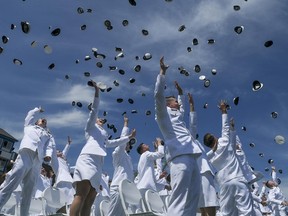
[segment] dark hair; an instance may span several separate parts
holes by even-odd
[[[137,151],[141,156],[142,152],[142,147],[144,144],[145,143],[141,143],[137,148]]]
[[[215,141],[215,137],[211,134],[210,133],[206,133],[204,136],[203,141],[204,145],[210,148],[212,148],[213,145]]]

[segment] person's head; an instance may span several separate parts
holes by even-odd
[[[210,147],[208,148],[213,148],[216,143],[217,145],[217,138],[213,135],[209,133],[206,133],[203,140],[205,146]]]
[[[137,151],[140,155],[146,151],[147,151],[149,150],[149,146],[144,143],[142,143],[137,147]]]
[[[107,120],[103,118],[97,118],[96,120],[96,124],[100,126],[103,126],[106,122]]]
[[[57,151],[56,155],[57,153],[57,157],[59,157],[65,159],[65,158],[62,151],[58,150]]]
[[[265,184],[266,186],[267,187],[270,189],[277,186],[277,183],[271,180],[268,180],[268,182],[267,180]]]
[[[170,107],[168,108],[180,109],[180,105],[174,96],[167,96],[166,99],[166,106]]]
[[[41,173],[43,176],[47,176],[47,171],[43,166],[41,169]]]
[[[45,118],[41,118],[37,120],[35,124],[38,126],[43,127],[41,128],[46,128],[47,126],[47,120]]]

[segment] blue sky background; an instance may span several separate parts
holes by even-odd
[[[137,129],[138,144],[142,142],[151,144],[155,137],[162,136],[154,119],[154,102],[153,93],[156,77],[159,72],[159,58],[165,55],[165,62],[170,65],[167,75],[167,95],[176,94],[174,80],[178,81],[185,91],[193,94],[198,115],[198,125],[200,142],[207,131],[217,135],[221,134],[221,116],[216,104],[222,99],[226,99],[230,105],[229,115],[234,117],[238,133],[251,166],[260,171],[269,179],[269,174],[264,168],[272,166],[267,161],[272,158],[277,169],[282,169],[284,174],[278,174],[282,181],[282,188],[288,195],[287,142],[282,145],[274,143],[275,135],[282,135],[287,139],[288,106],[287,65],[288,32],[287,28],[288,14],[288,5],[286,1],[263,1],[257,0],[239,1],[177,0],[170,2],[162,0],[138,0],[136,6],[132,6],[128,0],[70,0],[51,0],[47,1],[25,0],[2,0],[0,18],[0,36],[7,36],[10,40],[5,44],[0,41],[3,51],[0,55],[1,75],[0,83],[1,89],[0,126],[20,141],[23,135],[23,123],[28,110],[40,105],[46,110],[42,117],[48,118],[48,125],[55,137],[59,149],[63,149],[69,134],[73,141],[68,157],[69,163],[73,166],[85,142],[84,129],[88,115],[87,105],[92,101],[94,90],[86,85],[89,79],[102,82],[113,89],[109,92],[101,92],[100,117],[106,110],[108,123],[116,125],[117,131],[106,129],[114,137],[119,137],[123,123],[122,112],[127,111],[130,127]],[[113,172],[111,157],[113,149],[109,149],[105,162],[104,171],[111,176]],[[29,21],[31,29],[27,35],[21,31],[21,21]],[[263,88],[256,92],[252,91],[252,84],[255,79],[264,84]],[[104,60],[93,57],[92,48],[97,48],[99,52],[107,55]],[[124,57],[113,60],[117,53],[115,47],[123,48]],[[204,88],[203,81],[198,78],[203,75],[212,82],[208,88]],[[139,158],[134,148],[131,153],[135,169]],[[189,77],[179,73],[178,67],[182,66],[190,73]],[[238,35],[234,30],[234,26],[244,26],[244,31]],[[108,19],[114,28],[108,31],[103,23]],[[58,36],[52,36],[51,31],[58,27],[62,30]],[[142,59],[143,55],[148,52],[152,54],[152,59],[146,61]],[[52,48],[52,53],[48,54],[43,51],[46,44]],[[192,70],[197,63],[202,69],[199,74]],[[267,40],[273,40],[273,45],[268,48],[263,45]],[[81,102],[84,107],[71,106],[72,101]],[[18,66],[13,63],[14,58],[22,60],[23,64]],[[138,64],[142,67],[140,72],[135,72],[133,68]],[[235,96],[240,99],[237,106],[232,103]],[[197,38],[199,42],[198,46],[192,45],[193,38]],[[149,35],[145,36],[141,33],[142,29],[149,30]],[[79,6],[85,10],[83,14],[76,13]],[[271,118],[271,112],[278,112],[278,118]],[[211,45],[207,44],[207,39],[214,39],[215,43]],[[237,11],[233,10],[233,5],[239,5],[241,9]],[[182,24],[186,27],[183,32],[177,31]],[[123,20],[129,20],[128,26],[121,25]],[[91,72],[91,77],[85,77],[83,72]],[[123,103],[117,103],[116,98],[124,98]],[[51,70],[47,68],[53,62],[56,66]],[[129,78],[135,78],[137,82],[130,84]],[[217,74],[212,76],[211,69],[217,69]],[[102,69],[96,66],[97,61],[103,64]],[[117,70],[111,71],[108,66],[116,66]],[[119,74],[118,69],[125,70],[125,75]],[[114,79],[120,83],[117,88],[113,83]],[[129,98],[134,99],[134,104],[127,103]],[[151,116],[144,115],[147,110],[152,112]],[[85,61],[85,56],[91,56],[91,60]],[[188,105],[186,100],[187,120],[188,124]],[[11,24],[17,25],[15,29],[11,30]],[[83,25],[87,25],[85,30],[79,29]],[[248,145],[255,142],[254,149]],[[36,41],[36,46],[31,46],[32,41]],[[192,51],[188,52],[186,47],[191,47]],[[260,157],[258,153],[263,153],[265,157]],[[202,108],[208,102],[208,108]],[[130,113],[136,109],[138,113]],[[93,10],[88,14],[87,9]],[[78,58],[79,64],[74,63]],[[65,75],[71,77],[66,80]],[[247,131],[242,130],[243,125]]]

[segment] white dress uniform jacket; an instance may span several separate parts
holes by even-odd
[[[40,169],[49,141],[49,135],[46,129],[35,125],[35,114],[41,109],[35,108],[29,111],[25,119],[24,128],[24,135],[22,140],[20,144],[19,153],[16,159],[12,169],[7,173],[6,178],[2,185],[0,187],[0,211],[13,192],[22,181],[23,183],[22,193],[21,195],[22,197],[20,207],[20,215],[28,215],[29,209],[31,203],[31,199],[33,194],[33,189],[36,183],[38,175],[40,175]]]
[[[184,112],[181,95],[178,95],[178,102],[180,106],[180,109],[173,109],[166,106],[166,100],[164,95],[165,85],[165,75],[158,74],[156,82],[154,94],[155,102],[155,118],[165,141],[165,156],[170,168],[171,184],[172,189],[167,213],[168,216],[180,215],[184,216],[188,216],[196,214],[200,193],[200,173],[197,164],[197,159],[201,154],[202,152],[198,144],[195,139],[191,134],[184,121]]]
[[[220,187],[220,206],[222,214],[227,216],[238,215],[254,215],[252,196],[250,191],[247,185],[247,181],[244,176],[240,163],[236,156],[236,135],[235,131],[230,131],[227,114],[222,114],[222,136],[218,140],[218,146],[216,151],[210,150],[207,154],[210,161],[214,166],[217,170],[216,179]]]
[[[110,204],[107,216],[112,216],[116,215],[121,216],[125,216],[125,213],[123,208],[122,205],[119,193],[119,186],[120,182],[124,179],[129,179],[127,180],[133,181],[134,174],[133,173],[133,167],[132,160],[130,156],[126,151],[126,145],[124,145],[116,147],[112,154],[114,171],[113,176],[113,177],[110,188]],[[125,126],[124,126],[121,133],[121,137],[126,136],[129,134],[129,128]]]
[[[242,148],[242,144],[237,134],[236,139],[236,144],[239,146],[236,149],[236,156],[240,162],[240,163],[242,166],[242,170],[244,175],[247,180],[248,184],[250,182],[253,182],[254,179],[256,179],[256,176],[253,171],[250,165],[249,164],[247,159],[245,153]]]
[[[120,182],[124,179],[129,179],[127,180],[133,181],[134,176],[132,160],[129,154],[125,151],[126,145],[124,145],[116,147],[112,154],[114,171],[113,176],[112,182],[111,183],[111,187],[114,186],[119,186]],[[126,136],[129,134],[129,128],[127,127],[123,127],[121,135],[121,137]]]
[[[107,155],[106,151],[106,147],[115,147],[117,146],[126,144],[129,140],[128,136],[121,137],[118,139],[108,140],[108,134],[105,129],[96,124],[97,114],[98,116],[99,98],[94,96],[94,100],[85,129],[85,137],[87,141],[82,150],[80,154],[92,154],[96,155],[105,156]]]
[[[280,188],[278,187],[280,186],[276,186],[271,189],[269,189],[269,191],[267,199],[268,203],[271,204],[272,210],[274,215],[285,216],[286,216],[286,206],[281,205],[282,202],[285,201],[285,197]],[[273,169],[271,174],[272,176],[272,180],[275,182],[277,182],[277,177],[275,169],[274,171]]]
[[[197,159],[197,163],[201,174],[206,173],[204,172],[209,172],[214,176],[215,176],[216,170],[212,164],[210,163],[206,153],[206,151],[203,145],[197,140],[194,141],[197,142],[200,149],[201,149],[202,153]],[[197,117],[196,112],[190,112],[190,116],[189,114],[190,120],[190,130],[193,137],[196,137],[197,133]]]
[[[154,163],[156,159],[161,158],[164,156],[164,146],[160,145],[159,147],[158,145],[158,151],[154,152],[146,151],[145,152],[141,154],[138,164],[138,178],[137,187],[139,190],[143,189],[148,190],[146,189],[151,189],[155,191],[157,191],[156,180],[154,169]]]
[[[26,148],[30,149],[35,152],[37,151],[39,160],[42,161],[46,153],[47,148],[52,148],[51,145],[48,147],[50,137],[46,129],[43,128],[39,126],[35,125],[35,114],[39,112],[40,109],[36,107],[32,110],[29,111],[25,119],[24,128],[24,135],[19,148],[19,153],[22,149]]]
[[[202,152],[200,148],[193,137],[190,132],[186,127],[184,120],[184,112],[182,102],[182,96],[178,95],[178,103],[181,105],[180,110],[170,108],[166,106],[166,100],[164,95],[165,83],[165,75],[158,75],[157,78],[154,95],[155,97],[155,110],[156,114],[155,118],[161,131],[165,141],[166,151],[166,159],[169,163],[174,157],[185,154],[195,154],[200,155]]]

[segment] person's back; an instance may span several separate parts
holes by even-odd
[[[138,151],[139,155],[141,152],[141,155],[138,164],[138,178],[137,187],[140,191],[142,190],[143,191],[149,189],[153,189],[151,190],[157,191],[156,183],[156,179],[154,169],[155,160],[164,156],[164,146],[161,145],[161,140],[157,138],[156,143],[157,141],[158,150],[154,152],[149,151],[149,147],[147,148],[147,145],[143,143],[139,145],[139,146],[142,150]],[[146,151],[142,149],[144,149],[146,148]]]
[[[247,184],[247,181],[243,174],[240,163],[236,156],[236,134],[234,130],[234,121],[231,121],[231,130],[230,130],[227,111],[227,105],[225,101],[221,101],[219,107],[222,114],[222,133],[220,138],[217,138],[213,135],[209,133],[205,134],[204,139],[204,144],[211,149],[207,154],[210,161],[217,171],[216,178],[220,188],[220,203],[221,211],[224,216],[239,215],[253,215],[254,213],[252,196]]]

